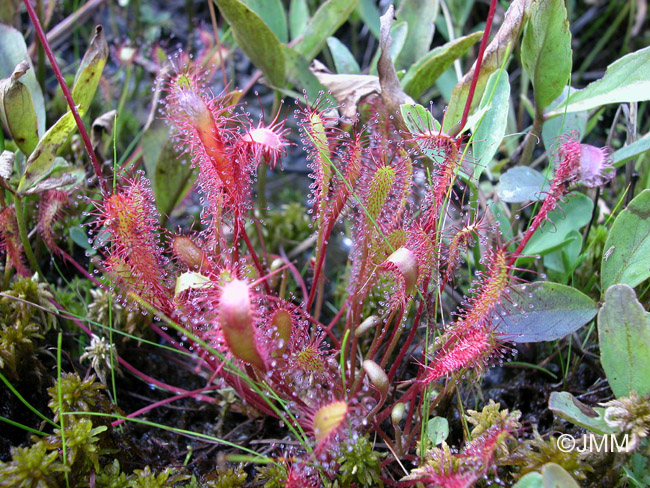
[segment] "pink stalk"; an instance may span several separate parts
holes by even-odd
[[[134,375],[138,377],[144,381],[164,390],[172,392],[178,394],[183,394],[192,393],[187,390],[177,387],[169,385],[145,374],[133,366],[121,357],[118,356],[118,362]],[[214,399],[210,399],[210,401],[214,402]]]
[[[460,124],[456,134],[460,133],[463,129],[467,121],[479,76],[482,63],[490,32],[494,17],[497,0],[491,0],[489,11],[484,32],[482,38],[470,88]]]
[[[210,397],[205,397],[199,394],[206,391],[210,391],[220,389],[218,386],[208,386],[199,389],[176,395],[160,401],[153,403],[134,412],[126,416],[127,418],[118,419],[110,424],[113,428],[125,422],[130,418],[134,418],[144,413],[169,403],[185,398],[192,397],[199,401],[215,401]]]
[[[251,256],[260,276],[260,277],[264,276],[264,271],[262,266],[246,231],[244,225],[238,224],[238,230],[241,232],[241,236],[244,240],[247,246]],[[265,279],[263,283],[267,294],[271,294],[270,286]],[[236,248],[236,242],[235,245]]]
[[[49,44],[48,40],[36,13],[29,0],[23,0],[29,16],[35,28],[36,33],[50,62],[56,77],[61,87],[77,125],[85,147],[98,179],[103,194],[108,194],[108,189],[98,160],[93,148],[88,134],[78,112],[74,101]]]

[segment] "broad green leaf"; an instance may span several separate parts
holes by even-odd
[[[496,320],[496,332],[505,339],[516,343],[550,341],[556,340],[574,332],[591,321],[596,315],[598,311],[598,304],[578,290],[572,287],[551,282],[542,281],[528,284],[513,285],[513,291],[510,295],[508,300],[503,300],[501,305],[497,306],[498,316]]]
[[[291,0],[289,12],[289,28],[291,39],[294,40],[304,33],[309,20],[309,10],[307,0]]]
[[[610,231],[604,248],[607,252],[607,257],[603,256],[601,267],[601,287],[603,291],[607,289],[613,284],[622,283],[634,287],[650,277],[650,189],[646,189],[634,198],[625,209],[618,215]]]
[[[638,156],[650,150],[650,133],[649,133],[634,142],[619,149],[613,153],[612,157],[613,167],[619,167],[622,165],[628,160]]]
[[[170,137],[168,126],[157,120],[143,134],[141,143],[143,151],[143,157],[147,173],[151,181],[157,207],[163,216],[169,215],[191,188],[197,176],[196,172],[192,169],[187,161],[179,161],[177,153],[174,148],[174,144]]]
[[[434,417],[428,421],[427,428],[427,435],[432,444],[436,446],[442,443],[448,437],[449,433],[449,425],[447,419],[443,417]]]
[[[370,31],[377,40],[380,36],[380,18],[381,14],[374,0],[360,0],[357,6],[357,12],[364,24],[368,27]]]
[[[29,158],[27,159],[25,171],[20,181],[17,192],[22,193],[26,191],[32,186],[44,178],[50,173],[57,151],[66,141],[68,137],[76,127],[76,123],[73,116],[72,112],[67,112],[49,129],[41,139]]]
[[[630,286],[623,284],[617,284],[607,288],[604,305],[598,315],[598,326],[601,361],[611,388],[617,397],[628,396],[632,390],[642,396],[650,393],[650,376],[648,372],[648,358],[650,358],[650,319],[637,299],[634,291]]]
[[[408,69],[428,52],[432,42],[434,31],[434,23],[438,13],[439,7],[439,0],[403,0],[395,15],[398,22],[403,21],[407,22],[408,26],[408,37],[405,44],[397,58],[395,64],[397,70]]]
[[[567,198],[567,202],[562,202],[554,211],[549,213],[548,217],[549,221],[544,222],[534,234],[524,249],[523,254],[529,256],[538,254],[543,255],[553,250],[566,241],[566,238],[570,231],[574,230],[578,230],[588,224],[591,219],[593,208],[593,201],[583,194],[575,194]]]
[[[532,0],[513,0],[508,8],[501,26],[491,42],[487,46],[480,71],[477,80],[476,88],[470,108],[470,114],[477,108],[481,100],[490,75],[503,66],[507,60],[507,56],[512,54],[516,42],[527,19],[527,11]],[[443,122],[443,130],[448,133],[460,122],[468,96],[473,77],[476,64],[474,63],[473,67],[466,73],[458,84],[454,87]]]
[[[244,3],[259,15],[259,16],[273,32],[281,43],[288,43],[286,14],[281,0],[243,0]]]
[[[583,243],[582,234],[576,230],[572,230],[565,236],[565,240],[559,248],[543,256],[544,266],[548,269],[566,275],[572,275],[573,271],[580,262],[580,255]]]
[[[320,53],[327,41],[327,38],[333,35],[338,29],[348,18],[357,5],[359,0],[329,0],[321,5],[310,20],[303,34],[303,38],[296,43],[294,49],[310,62]]]
[[[39,138],[38,129],[38,121],[31,95],[28,88],[20,79],[24,77],[30,67],[26,61],[21,61],[10,77],[0,81],[0,120],[9,131],[13,140],[19,148],[26,156],[30,155],[38,143]]]
[[[327,43],[333,58],[337,73],[342,74],[360,74],[360,68],[354,57],[345,44],[344,44],[338,39],[334,37],[330,37],[327,39]]]
[[[529,201],[535,201],[542,200],[546,197],[544,192],[548,190],[550,186],[548,178],[538,171],[525,166],[517,166],[510,169],[501,175],[497,188],[497,193],[500,199],[509,203],[521,203]]]
[[[520,479],[517,483],[512,486],[512,488],[543,488],[542,474],[535,472],[529,472]]]
[[[282,50],[282,45],[274,33],[253,10],[238,0],[213,0],[230,26],[237,44],[257,68],[261,70],[271,84],[278,88],[284,86],[285,80],[285,61]]]
[[[421,105],[417,104],[404,104],[400,106],[400,111],[409,131],[414,135],[419,134],[428,134],[431,132],[440,130],[440,124],[432,115],[430,111]]]
[[[589,115],[587,111],[580,111],[563,114],[553,117],[547,118],[544,122],[542,129],[542,139],[547,152],[553,154],[555,145],[559,142],[561,137],[568,134],[575,133],[579,134],[580,139],[585,136]],[[566,99],[576,89],[566,86],[559,97],[551,105],[557,105]]]
[[[17,30],[7,25],[0,23],[0,78],[8,78],[12,73],[15,67],[22,61],[27,61],[32,69],[27,72],[20,81],[29,89],[38,121],[38,131],[40,137],[45,133],[45,121],[46,123],[44,98],[41,89],[35,77],[32,64],[27,52],[27,48],[22,34]]]
[[[109,52],[102,26],[97,26],[94,36],[81,62],[78,70],[76,74],[72,92],[72,96],[77,108],[79,114],[83,116],[88,109],[93,99],[103,71]]]
[[[568,472],[558,464],[552,463],[547,463],[542,468],[542,482],[544,488],[580,488],[578,484]]]
[[[486,109],[478,124],[471,126],[474,134],[472,147],[475,163],[473,174],[475,180],[479,179],[484,169],[488,168],[505,135],[508,117],[510,92],[510,86],[508,78],[508,73],[504,70],[498,70],[490,76],[483,97],[479,106],[479,110]]]
[[[521,46],[521,58],[522,64],[533,84],[536,109],[540,112],[561,94],[570,77],[572,64],[571,37],[565,0],[534,0],[531,6],[529,21],[524,34]]]
[[[549,409],[561,418],[591,431],[600,435],[614,434],[616,430],[608,425],[604,419],[604,408],[599,407],[593,408],[586,405],[581,402],[568,392],[551,392],[549,403]]]
[[[409,68],[402,80],[405,92],[416,99],[421,96],[432,87],[434,83],[442,74],[457,59],[465,55],[474,44],[480,40],[483,33],[479,31],[447,43],[434,49],[425,55]],[[408,46],[406,44],[402,51]]]
[[[650,46],[622,57],[608,67],[603,78],[593,82],[583,89],[575,92],[561,105],[553,108],[551,115],[556,115],[565,112],[572,112],[588,110],[607,104],[620,103],[626,103],[649,100],[650,96]]]
[[[303,57],[293,49],[287,46],[283,46],[283,50],[287,65],[287,79],[295,86],[305,91],[307,96],[311,102],[315,101],[318,97],[320,92],[326,91],[325,88],[311,71],[309,61]],[[302,95],[298,93],[288,93],[296,98],[302,98]]]
[[[390,28],[390,34],[391,42],[389,50],[390,50],[390,60],[394,63],[405,44],[408,34],[408,24],[402,21],[393,23]],[[370,69],[370,74],[377,74],[377,68],[381,53],[381,48],[375,54],[371,62]]]

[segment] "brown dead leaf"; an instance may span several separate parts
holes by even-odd
[[[390,56],[390,49],[392,42],[390,31],[394,18],[394,8],[391,4],[386,13],[380,18],[380,45],[381,53],[377,67],[382,99],[388,110],[394,114],[399,124],[405,126],[400,114],[400,106],[403,104],[415,104],[414,100],[405,93],[400,83],[393,63]]]
[[[373,93],[379,93],[381,90],[378,76],[366,75],[332,74],[322,63],[314,60],[310,69],[320,83],[332,93],[332,95],[340,105],[339,109],[342,117],[352,120],[356,118],[359,103],[362,98]]]

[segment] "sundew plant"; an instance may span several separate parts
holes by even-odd
[[[196,30],[200,49],[166,47],[162,40],[148,51],[108,40],[99,25],[69,87],[53,47],[43,3],[11,2],[2,25],[1,74],[0,239],[4,269],[0,302],[0,372],[8,405],[0,419],[12,429],[0,466],[0,486],[241,486],[294,487],[648,486],[650,320],[647,315],[650,242],[647,99],[650,92],[650,47],[618,56],[592,83],[583,82],[587,64],[576,70],[570,19],[577,8],[560,0],[520,0],[473,9],[473,2],[381,2],[216,0],[206,6],[213,24]],[[128,96],[133,75],[142,84],[141,68],[150,70],[151,106],[144,129],[137,125],[138,96]],[[59,109],[44,104],[46,58],[59,85]],[[352,33],[370,41],[362,71],[355,53],[338,38]],[[24,19],[34,30],[36,70],[19,26]],[[297,164],[304,169],[304,193],[282,178]],[[235,66],[244,56],[251,61],[246,86],[240,86]],[[100,113],[93,106],[98,91],[113,110]],[[636,2],[623,2],[631,19],[644,16]],[[46,109],[63,114],[46,128]],[[462,26],[471,18],[481,19],[479,32]],[[592,438],[617,449],[588,449]],[[435,24],[447,41],[433,46]],[[121,94],[111,88],[109,78],[124,84]],[[91,112],[94,120],[88,132],[83,117]],[[642,32],[631,22],[627,34]]]

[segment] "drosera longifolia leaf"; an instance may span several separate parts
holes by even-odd
[[[322,4],[310,19],[303,33],[303,37],[295,44],[294,49],[309,61],[313,60],[321,51],[327,42],[327,38],[334,34],[343,23],[345,23],[358,4],[359,0],[329,0]]]
[[[44,97],[40,87],[36,79],[31,61],[27,52],[27,48],[22,34],[11,26],[0,23],[0,78],[9,78],[17,65],[22,61],[27,61],[32,68],[22,77],[21,82],[27,86],[31,95],[34,108],[38,121],[38,132],[41,137],[45,132],[45,125],[46,121]]]
[[[35,148],[39,141],[38,121],[31,95],[28,88],[21,80],[26,74],[30,68],[29,63],[21,61],[16,67],[10,77],[0,80],[0,120],[9,131],[14,142],[25,155],[29,156]]]
[[[342,74],[360,74],[361,70],[355,58],[345,44],[335,37],[329,37],[327,40],[327,44],[333,59],[337,73]]]
[[[475,161],[473,175],[477,182],[485,168],[489,168],[492,160],[498,150],[505,135],[508,118],[510,94],[510,86],[508,78],[508,73],[504,70],[498,70],[492,74],[488,80],[484,94],[479,106],[479,111],[485,109],[484,113],[478,122],[471,127],[473,132],[472,147]]]
[[[549,115],[558,115],[564,113],[588,110],[607,104],[622,103],[627,103],[650,100],[650,47],[646,47],[635,52],[625,55],[608,66],[605,74],[602,78],[593,82],[583,89],[577,90],[569,96],[567,100],[558,106],[553,108]]]
[[[549,400],[549,409],[563,419],[597,434],[602,435],[612,434],[617,432],[615,428],[610,427],[604,420],[604,408],[598,407],[593,408],[582,403],[569,392],[551,392]]]
[[[542,474],[535,472],[530,472],[526,474],[513,485],[512,488],[544,488]]]
[[[627,161],[644,153],[650,150],[650,132],[641,138],[615,151],[612,155],[612,162],[614,167],[620,167]]]
[[[513,52],[514,46],[527,19],[527,11],[532,0],[513,0],[506,13],[501,26],[493,39],[488,45],[486,49],[477,82],[476,88],[470,109],[470,115],[478,106],[483,95],[488,80],[491,74],[503,66],[507,55]],[[467,99],[475,68],[475,62],[471,69],[466,73],[458,84],[454,87],[443,122],[443,130],[449,134],[452,127],[460,122]]]
[[[420,58],[415,64],[411,65],[401,81],[404,87],[406,93],[415,99],[419,98],[429,90],[435,82],[453,63],[457,59],[465,55],[474,44],[479,41],[482,35],[482,31],[479,31],[456,39],[434,49]],[[406,44],[402,50],[406,49]]]
[[[634,198],[629,204],[617,217],[609,233],[604,249],[608,252],[603,257],[601,267],[601,287],[603,291],[608,289],[612,284],[621,283],[634,287],[650,277],[650,189],[646,189]]]
[[[527,256],[537,255],[544,255],[556,249],[560,246],[567,240],[567,236],[571,231],[578,230],[588,224],[591,219],[594,204],[592,200],[585,195],[580,193],[575,193],[569,197],[563,202],[553,211],[548,214],[549,221],[545,221],[535,232],[524,249],[523,254]]]
[[[96,26],[95,33],[75,75],[75,79],[71,93],[81,117],[84,115],[88,109],[93,99],[100,80],[108,57],[109,52],[102,26]]]
[[[589,297],[573,287],[545,281],[541,281],[528,284],[521,284],[513,286],[508,300],[504,300],[497,308],[498,315],[495,319],[495,330],[498,335],[509,341],[518,343],[531,342],[553,341],[572,333],[590,322],[596,315],[598,311],[598,304]]]
[[[287,19],[285,10],[281,0],[243,0],[243,2],[257,14],[273,32],[281,43],[288,43],[287,24]]]
[[[289,31],[291,39],[294,40],[303,34],[309,20],[309,10],[307,0],[291,0],[289,11]]]
[[[545,193],[550,187],[550,181],[541,172],[526,166],[515,166],[517,167],[511,168],[501,175],[497,188],[497,193],[502,201],[510,203],[521,203],[529,201],[537,201],[545,199]]]
[[[282,87],[285,83],[285,61],[281,44],[277,37],[261,18],[258,14],[239,0],[213,0],[221,13],[231,28],[234,38],[238,45],[256,67],[261,71],[273,86]]]
[[[572,476],[561,466],[555,463],[547,463],[542,468],[542,480],[543,488],[580,488],[578,484]]]
[[[606,290],[604,304],[598,315],[598,331],[602,365],[612,390],[617,397],[628,396],[633,390],[642,396],[650,393],[650,377],[647,366],[650,355],[650,318],[637,298],[633,288],[625,284],[614,284]]]
[[[432,42],[434,33],[434,23],[438,14],[439,6],[439,0],[403,0],[395,14],[396,20],[408,22],[408,37],[395,62],[395,65],[398,70],[407,69],[423,57],[428,52]]]
[[[564,0],[534,0],[531,5],[528,23],[525,30],[521,45],[521,58],[522,64],[533,84],[536,109],[540,112],[558,97],[562,92],[570,77],[572,65],[571,36],[569,29],[568,14]]]

